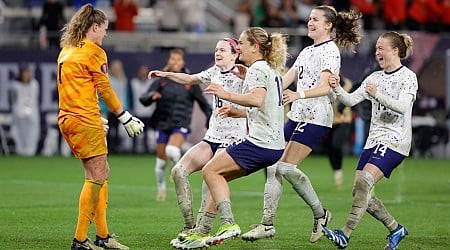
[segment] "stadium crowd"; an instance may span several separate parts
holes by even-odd
[[[369,30],[375,29],[398,30],[419,30],[429,32],[450,32],[450,0],[391,0],[377,1],[355,0],[240,0],[238,1],[218,1],[233,10],[233,17],[228,20],[231,27],[237,25],[268,27],[295,27],[306,24],[310,11],[315,7],[323,4],[332,5],[339,11],[353,9],[363,13],[362,21],[364,29]],[[46,2],[56,2],[64,7],[72,7],[76,10],[86,3],[92,3],[96,8],[113,10],[118,22],[113,23],[115,30],[124,31],[136,31],[132,20],[139,14],[139,8],[149,8],[156,9],[155,13],[160,13],[157,18],[159,31],[175,31],[202,32],[207,31],[206,22],[207,1],[177,0],[0,0],[0,6],[14,8],[26,8],[41,7],[45,9]],[[38,21],[33,28],[37,28],[42,23]]]

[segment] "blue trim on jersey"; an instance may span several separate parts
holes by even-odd
[[[392,150],[386,146],[382,145],[383,144],[379,144],[372,148],[363,150],[360,156],[359,162],[358,163],[357,170],[363,170],[366,164],[369,163],[374,165],[380,169],[383,173],[386,178],[389,178],[393,170],[400,165],[400,164],[405,158],[405,156],[397,152]]]
[[[318,44],[315,44],[312,46],[317,47],[327,43],[331,41],[334,41],[330,39],[330,40],[325,41]]]
[[[389,72],[385,71],[383,72],[388,75],[393,74],[397,72],[402,68],[404,67],[402,64],[401,66],[393,71]]]
[[[226,71],[221,72],[223,71],[220,71],[221,74],[227,74],[233,71],[236,67],[234,64],[233,66],[230,70]]]

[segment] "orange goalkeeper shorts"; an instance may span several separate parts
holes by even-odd
[[[65,140],[68,144],[76,158],[83,159],[89,158],[95,156],[106,154],[108,153],[106,139],[106,135],[102,127],[98,128],[89,127],[82,124],[77,118],[71,117],[66,117],[58,124],[61,132]]]

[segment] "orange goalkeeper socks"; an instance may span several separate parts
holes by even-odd
[[[102,181],[85,180],[83,187],[80,194],[79,203],[79,210],[77,226],[75,234],[75,238],[79,241],[82,242],[87,239],[87,234],[89,226],[94,217],[95,212],[99,201],[100,191],[102,187],[104,182]]]
[[[98,237],[105,238],[108,236],[108,230],[106,216],[106,212],[108,201],[108,185],[106,180],[100,190],[100,191],[98,203],[95,213],[94,217],[94,221],[96,228]]]

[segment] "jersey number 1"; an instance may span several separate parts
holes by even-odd
[[[62,84],[61,74],[62,70],[63,62],[61,62],[60,64],[59,62],[58,69],[58,80],[59,84]]]
[[[277,90],[279,99],[278,102],[278,106],[283,106],[282,93],[282,81],[281,77],[277,76],[276,78],[275,76],[275,81],[277,85]]]

